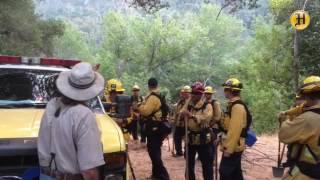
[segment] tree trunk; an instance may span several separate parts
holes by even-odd
[[[299,61],[300,63],[300,40],[301,32],[297,30],[295,30],[294,37],[294,53],[293,68],[294,90],[297,92],[299,88],[299,84],[300,70]],[[296,0],[295,2],[295,6],[296,10],[304,8],[304,4],[308,1],[306,0]]]

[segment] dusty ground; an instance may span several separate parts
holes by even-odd
[[[276,136],[261,136],[254,147],[246,149],[243,158],[243,167],[244,175],[246,180],[277,180],[272,175],[272,166],[276,166],[278,144],[277,143],[278,140]],[[137,145],[130,143],[129,146],[129,152],[132,163],[135,173],[137,180],[143,180],[150,176],[151,172],[151,163],[146,149],[141,148],[137,148]],[[165,140],[162,149],[162,157],[165,164],[172,180],[184,180],[184,174],[185,162],[183,157],[175,158],[171,156],[173,155],[169,151],[168,140]],[[197,179],[202,180],[202,176],[201,163],[197,160],[196,167],[196,171]],[[172,146],[172,139],[170,139],[170,146]],[[218,153],[221,155],[221,152]]]

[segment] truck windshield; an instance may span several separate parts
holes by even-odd
[[[55,81],[57,78],[60,72],[56,71],[49,71],[29,69],[1,69],[0,74],[0,108],[24,107],[28,107],[35,106],[41,107],[42,104],[44,108],[47,102],[51,99],[59,95],[58,91],[55,85]],[[88,106],[92,109],[96,110],[101,108],[98,102],[97,98],[88,102]]]

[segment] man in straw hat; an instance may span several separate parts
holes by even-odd
[[[100,132],[97,125],[94,113],[86,106],[86,101],[94,98],[103,91],[104,81],[102,76],[93,70],[92,66],[87,63],[79,63],[73,67],[71,71],[61,72],[56,82],[56,85],[62,96],[52,99],[47,105],[44,115],[43,115],[39,132],[38,147],[38,153],[41,170],[41,175],[40,179],[54,179],[73,180],[82,179],[99,180],[98,166],[99,167],[105,164],[103,156],[102,147],[100,140]]]

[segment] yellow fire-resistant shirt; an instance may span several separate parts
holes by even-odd
[[[150,93],[146,98],[145,102],[139,105],[137,109],[140,114],[144,117],[148,117],[154,113],[154,115],[153,120],[160,121],[161,121],[162,114],[160,109],[161,105],[161,101],[160,100],[157,96],[153,95],[151,95],[151,93],[155,93],[160,95],[159,89],[155,89],[155,90],[150,91]]]
[[[194,105],[191,101],[189,104],[190,110],[188,110],[192,113],[193,117],[191,117],[188,121],[188,129],[195,132],[199,132],[202,130],[201,126],[207,123],[208,127],[211,120],[213,111],[211,104],[206,104],[204,100],[200,100],[197,104]],[[207,105],[204,107],[202,106]]]
[[[222,121],[221,124],[223,128],[227,133],[225,135],[222,139],[222,145],[223,151],[225,151],[231,154],[235,152],[240,152],[244,151],[245,147],[245,140],[241,135],[242,130],[246,127],[247,119],[247,114],[245,108],[242,104],[236,104],[232,107],[231,112],[231,117],[227,114],[225,114],[225,116]],[[232,102],[229,102],[230,107]]]
[[[174,116],[174,122],[177,127],[184,127],[184,120],[180,113],[185,103],[186,103],[185,100],[180,100],[177,105],[175,109]]]
[[[309,145],[310,148],[317,157],[320,157],[320,114],[310,111],[311,110],[320,109],[320,105],[316,105],[316,106],[305,108],[305,112],[291,121],[287,120],[282,123],[279,133],[279,138],[282,142],[287,144]],[[304,146],[303,150],[299,159],[301,161],[315,164],[316,163],[313,157],[308,149]],[[296,145],[292,147],[295,148]]]
[[[220,105],[220,103],[219,102],[215,100],[213,103],[213,111],[212,119],[210,123],[211,127],[212,127],[221,120],[222,115],[222,111]],[[212,102],[207,102],[211,104],[212,104]]]

